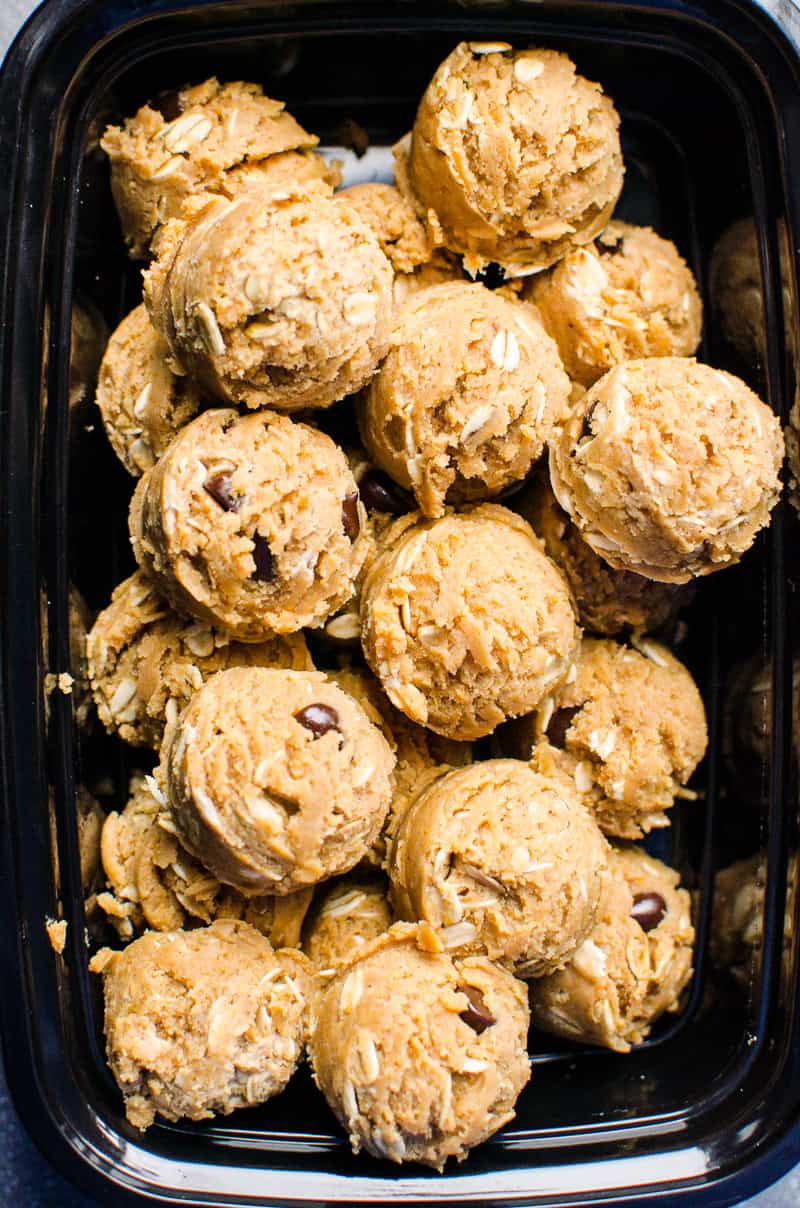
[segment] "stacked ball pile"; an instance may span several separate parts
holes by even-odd
[[[778,420],[740,380],[695,361],[702,309],[692,273],[673,245],[651,230],[611,220],[624,175],[613,103],[557,51],[462,43],[438,69],[396,154],[396,183],[343,188],[300,125],[255,85],[206,83],[162,98],[104,135],[116,204],[131,255],[149,258],[142,302],[110,336],[96,397],[113,448],[137,482],[129,513],[137,572],[119,586],[87,638],[92,691],[105,728],[160,755],[154,775],[134,777],[127,807],[104,821],[100,848],[106,882],[96,901],[125,946],[93,958],[104,977],[108,1057],[133,1125],[229,1112],[280,1092],[307,1050],[316,1081],[358,1151],[442,1167],[507,1123],[528,1077],[527,1025],[625,1053],[679,1002],[693,970],[690,901],[676,873],[631,842],[668,821],[707,745],[704,705],[688,670],[648,634],[682,607],[690,581],[736,562],[770,519],[783,451]],[[353,398],[357,419],[343,448],[325,433],[327,408]]]

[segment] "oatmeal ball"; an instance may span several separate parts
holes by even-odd
[[[389,352],[362,397],[359,420],[363,442],[372,459],[402,486],[413,491],[425,516],[442,516],[446,505],[491,498],[524,477],[541,454],[556,425],[566,416],[570,387],[555,344],[530,309],[494,294],[479,284],[453,282],[429,288],[413,296],[395,312]]]
[[[765,917],[765,900],[768,872],[766,851],[760,851],[717,872],[715,877],[710,941],[712,959],[719,969],[728,971],[741,989],[750,994],[761,973]],[[794,906],[797,884],[797,860],[791,855],[787,870],[786,904],[783,916],[783,955],[788,958],[793,946],[794,920]]]
[[[460,261],[456,257],[442,249],[436,249],[427,261],[411,272],[396,272],[393,284],[393,306],[398,307],[412,295],[432,286],[450,282],[462,282],[466,280]]]
[[[428,522],[417,513],[397,521],[387,536],[387,547],[371,567],[362,591],[362,639],[366,658],[392,703],[409,718],[451,739],[471,740],[490,733],[502,720],[528,712],[567,674],[576,652],[579,634],[567,584],[556,567],[545,557],[530,527],[521,518],[498,505],[485,505]]]
[[[217,674],[196,693],[162,747],[161,767],[168,806],[182,844],[220,880],[250,894],[286,894],[352,869],[371,847],[381,830],[391,798],[394,758],[385,738],[356,702],[320,672],[300,672],[252,668],[234,668]]]
[[[129,744],[159,748],[167,723],[173,723],[194,692],[214,673],[232,666],[263,666],[312,671],[313,665],[302,633],[275,636],[259,643],[233,642],[225,631],[183,618],[172,611],[140,570],[116,587],[110,604],[100,613],[88,637],[87,647],[92,686],[99,715],[108,732],[117,732]]]
[[[188,377],[175,375],[168,364],[169,348],[151,323],[144,304],[140,304],[123,319],[110,338],[100,366],[96,399],[110,444],[129,474],[138,476],[153,465],[177,433],[200,410],[202,403],[196,384]]]
[[[351,876],[340,879],[326,887],[307,918],[303,930],[302,948],[320,975],[330,975],[335,969],[358,958],[368,942],[385,933],[392,924],[392,914],[387,895],[387,885],[384,878]]]
[[[558,771],[543,771],[519,760],[491,759],[452,771],[433,781],[413,802],[399,825],[388,862],[393,907],[400,918],[424,921],[441,930],[446,950],[463,954],[479,952],[513,969],[519,976],[536,977],[562,967],[592,927],[608,846],[572,782]]]
[[[709,282],[712,305],[720,330],[727,341],[747,365],[763,365],[766,353],[763,291],[757,231],[753,220],[748,218],[733,223],[722,235],[712,251]]]
[[[532,1019],[536,1026],[574,1041],[599,1045],[622,1053],[646,1039],[654,1022],[665,1012],[678,1012],[681,996],[692,975],[694,933],[689,892],[679,887],[679,874],[636,847],[613,849],[603,881],[595,926],[563,969],[530,985]]]
[[[396,187],[379,181],[347,187],[336,194],[337,201],[345,203],[355,210],[372,232],[396,273],[410,274],[430,260],[433,250],[425,227],[410,203]]]
[[[515,52],[507,43],[461,43],[439,67],[421,101],[410,136],[395,148],[397,182],[415,201],[438,240],[465,257],[465,267],[472,273],[495,261],[512,276],[535,272],[562,258],[571,248],[590,242],[606,226],[620,192],[624,175],[616,110],[599,85],[582,78],[567,55],[543,48]]]
[[[176,361],[214,396],[253,408],[269,406],[284,411],[327,406],[364,386],[386,351],[392,304],[392,268],[369,228],[352,208],[333,201],[325,188],[308,186],[296,189],[250,188],[231,201],[213,197],[198,199],[182,220],[175,219],[159,238],[158,259],[145,275],[145,300],[154,324],[166,340]]]
[[[106,818],[105,812],[97,801],[83,785],[77,784],[75,798],[78,839],[78,846],[81,881],[84,891],[89,892],[95,885],[100,868],[101,853],[100,846],[102,829]]]
[[[319,141],[300,126],[279,101],[265,97],[259,85],[237,81],[222,85],[213,77],[198,85],[169,93],[141,108],[121,126],[108,126],[100,142],[111,162],[111,186],[125,241],[132,258],[145,259],[154,236],[165,222],[179,215],[184,199],[201,192],[231,194],[236,191],[239,176],[252,176],[267,170],[271,159],[295,151],[296,169],[301,180],[306,173],[324,179],[327,171],[321,157],[307,151]]]
[[[780,491],[779,472],[783,456],[783,441],[778,418],[739,378],[686,358],[666,357],[630,361],[609,371],[586,392],[550,449],[550,473],[554,493],[591,547],[614,569],[633,571],[662,582],[683,583],[737,562],[768,521]]]
[[[442,1170],[449,1156],[459,1160],[513,1118],[515,1101],[531,1075],[526,1048],[529,1013],[524,985],[482,956],[455,961],[441,951],[430,928],[398,924],[370,945],[355,963],[345,967],[321,992],[309,1038],[309,1051],[315,1080],[348,1135],[354,1152],[361,1150],[395,1162],[414,1161]]]
[[[225,920],[191,931],[149,932],[109,958],[103,969],[106,1047],[109,1065],[123,1095],[127,1120],[142,1132],[152,1124],[157,1114],[168,1120],[200,1120],[264,1102],[285,1088],[302,1056],[311,979],[308,962],[297,950],[274,950],[267,939],[246,923]]]
[[[363,523],[366,516],[345,456],[329,437],[309,426],[268,411],[242,417],[230,409],[204,412],[183,429],[156,466],[141,479],[131,505],[130,528],[136,560],[177,610],[224,629],[240,641],[255,642],[322,622],[350,597],[367,553],[368,542]]]
[[[614,221],[593,242],[571,251],[548,273],[532,278],[525,296],[536,305],[546,330],[556,340],[568,377],[588,387],[615,365],[637,358],[656,356],[692,356],[700,343],[703,309],[692,272],[673,243],[657,235],[652,229]]]
[[[690,601],[692,587],[656,582],[633,572],[613,569],[583,540],[578,529],[569,516],[559,505],[552,491],[547,473],[541,473],[514,498],[513,506],[528,522],[543,542],[546,554],[560,569],[569,583],[577,609],[579,621],[586,630],[604,636],[612,636],[624,630],[640,633],[657,629]]]

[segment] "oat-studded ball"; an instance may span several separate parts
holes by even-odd
[[[300,952],[288,949],[274,951],[268,940],[246,923],[225,920],[197,930],[146,934],[108,959],[103,968],[106,1046],[109,1064],[125,1100],[126,1115],[131,1124],[144,1132],[158,1115],[173,1122],[183,1118],[199,1120],[264,1102],[284,1088],[299,1064],[305,1039],[307,1002],[311,984],[310,966]]]
[[[611,369],[586,392],[550,449],[550,474],[555,495],[594,550],[615,569],[631,570],[663,582],[683,583],[736,562],[752,543],[758,531],[767,525],[780,491],[779,473],[784,445],[778,418],[738,377],[685,358],[667,357],[635,360]]]
[[[96,398],[109,442],[127,471],[136,477],[150,468],[167,447],[175,435],[200,410],[202,400],[196,384],[184,375],[176,375],[167,363],[169,347],[151,324],[145,305],[141,304],[126,316],[111,335],[100,366]]]
[[[250,188],[231,201],[213,197],[198,200],[184,220],[174,220],[159,239],[159,258],[145,275],[145,299],[153,322],[166,339],[177,361],[215,396],[254,408],[269,406],[285,411],[326,406],[363,387],[386,351],[392,303],[392,268],[372,233],[353,208],[334,202],[326,189],[310,187],[295,189]]]
[[[337,202],[348,205],[355,210],[370,229],[396,272],[405,274],[411,273],[430,260],[434,250],[425,227],[409,201],[395,186],[378,182],[371,182],[345,188],[336,194]]]
[[[655,1021],[665,1012],[678,1012],[682,994],[692,975],[694,933],[689,892],[679,887],[679,874],[637,847],[614,848],[604,877],[595,926],[564,969],[531,984],[531,1015],[536,1026],[579,1043],[592,1043],[623,1053],[646,1039]]]
[[[396,924],[353,964],[345,967],[320,994],[309,1036],[309,1050],[315,1080],[349,1137],[352,1147],[395,1162],[416,1161],[441,1170],[449,1156],[459,1160],[513,1118],[516,1099],[530,1077],[526,1046],[529,1012],[524,985],[482,956],[455,961],[441,951],[430,928]]]
[[[527,759],[535,743],[545,741],[558,751],[557,764],[570,774],[595,813],[599,825],[607,834],[634,839],[654,828],[669,825],[665,812],[671,807],[705,753],[708,737],[703,703],[690,673],[665,647],[649,639],[640,641],[638,650],[609,640],[583,640],[572,676],[542,702],[534,715],[511,724],[513,753]]]
[[[271,160],[291,154],[297,178],[326,177],[327,169],[321,158],[310,150],[319,140],[304,130],[285,109],[283,103],[265,96],[259,84],[234,82],[222,85],[213,77],[198,85],[168,93],[143,106],[120,126],[108,126],[100,143],[111,162],[111,186],[126,244],[132,257],[145,258],[155,234],[166,221],[179,215],[184,199],[199,192],[234,193],[241,178],[265,172]]]
[[[399,826],[389,857],[391,899],[400,918],[423,920],[440,929],[446,949],[463,954],[480,952],[513,969],[520,976],[537,977],[563,966],[592,927],[608,846],[574,785],[558,771],[543,772],[519,760],[491,759],[449,772],[433,781],[413,802]]]
[[[358,958],[367,944],[388,930],[393,920],[387,893],[388,887],[384,878],[375,875],[367,877],[354,875],[337,880],[327,886],[307,917],[303,928],[302,947],[320,975],[329,975],[337,968]]]
[[[765,901],[768,871],[767,854],[762,850],[717,872],[715,877],[710,941],[712,958],[719,969],[727,971],[744,990],[751,991],[754,981],[759,975],[764,939]],[[796,860],[792,858],[788,867],[787,904],[783,922],[784,947],[791,945],[794,926],[791,904],[796,877]]]
[[[167,803],[182,843],[220,880],[250,894],[285,894],[351,870],[368,851],[380,832],[391,798],[394,757],[380,730],[370,722],[360,705],[320,673],[236,667],[215,676],[197,692],[164,742],[161,765]]]
[[[524,478],[567,410],[570,388],[557,349],[531,308],[496,295],[478,284],[452,282],[418,292],[395,312],[389,352],[362,397],[358,423],[369,456],[401,485],[413,491],[424,515],[442,516],[446,505],[490,498]]]
[[[546,473],[542,473],[513,498],[513,506],[530,524],[543,543],[547,556],[553,560],[565,576],[571,589],[581,625],[590,632],[605,636],[612,636],[624,630],[641,633],[657,629],[691,600],[692,587],[657,582],[633,572],[613,569],[584,541],[572,519],[558,504]]]
[[[593,242],[569,252],[549,273],[533,277],[525,296],[537,306],[544,326],[557,343],[566,371],[571,379],[588,387],[615,365],[637,358],[656,356],[691,356],[698,348],[702,323],[702,306],[694,276],[674,244],[647,228],[614,221]]]
[[[115,589],[110,604],[99,614],[88,637],[87,647],[92,687],[100,718],[109,732],[118,732],[125,741],[141,746],[160,747],[165,725],[175,720],[192,695],[210,675],[232,666],[263,666],[312,671],[313,664],[302,633],[275,636],[261,642],[233,642],[224,630],[186,619],[173,612],[142,572],[138,570]]]
[[[439,67],[422,98],[410,137],[396,147],[398,184],[410,192],[443,244],[465,256],[465,266],[472,272],[495,261],[512,275],[537,271],[555,262],[573,247],[588,242],[605,227],[619,195],[624,174],[616,110],[599,85],[579,76],[567,54],[541,49],[514,51],[507,43],[461,43]]]
[[[429,522],[414,514],[396,521],[385,550],[371,567],[362,591],[362,639],[366,658],[393,704],[411,719],[447,737],[469,741],[489,733],[505,719],[528,712],[566,675],[576,652],[579,635],[568,587],[560,572],[543,553],[530,527],[519,517],[498,505],[487,504]]]
[[[136,559],[167,599],[180,611],[227,630],[241,641],[258,642],[277,633],[290,633],[325,620],[351,596],[369,546],[358,491],[344,455],[329,437],[309,426],[268,411],[242,417],[230,409],[204,412],[184,428],[153,469],[142,477],[131,503],[130,530]]]
[[[462,282],[466,280],[460,261],[454,255],[438,248],[426,262],[410,272],[396,272],[393,284],[393,301],[396,308],[412,295],[431,286],[455,281]]]

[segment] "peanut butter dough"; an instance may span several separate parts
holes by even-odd
[[[387,884],[383,878],[344,877],[326,887],[307,918],[303,930],[302,948],[314,965],[320,976],[329,976],[340,966],[358,958],[367,943],[386,932],[392,923],[392,914],[387,895]]]
[[[379,182],[371,182],[342,189],[336,196],[337,201],[345,203],[355,210],[373,233],[396,273],[410,274],[430,260],[433,250],[425,228],[411,204],[395,186]]]

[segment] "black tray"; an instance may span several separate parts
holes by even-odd
[[[437,63],[460,38],[499,38],[566,49],[586,76],[601,80],[621,109],[628,174],[620,212],[675,239],[705,285],[710,248],[731,219],[752,214],[759,229],[768,341],[767,367],[752,380],[784,419],[796,388],[796,336],[798,329],[794,256],[789,257],[783,298],[777,253],[781,226],[792,249],[800,245],[800,104],[797,14],[787,3],[782,28],[753,2],[642,3],[386,0],[187,4],[173,2],[50,0],[36,13],[11,50],[0,78],[0,308],[0,476],[2,631],[2,842],[0,854],[0,998],[7,1073],[18,1110],[43,1150],[76,1181],[115,1204],[138,1191],[172,1204],[351,1203],[595,1204],[610,1201],[728,1205],[776,1178],[800,1153],[800,1054],[796,901],[787,872],[798,841],[791,663],[798,542],[797,519],[786,503],[740,567],[706,580],[673,644],[699,680],[710,713],[711,751],[697,778],[706,800],[676,807],[673,826],[652,848],[678,866],[698,901],[697,975],[685,1012],[660,1024],[647,1044],[627,1058],[531,1036],[533,1075],[511,1126],[443,1176],[354,1157],[304,1071],[273,1103],[207,1125],[154,1126],[143,1139],[129,1127],[103,1060],[96,985],[89,975],[74,813],[74,785],[80,778],[108,777],[120,805],[129,768],[118,743],[75,730],[69,698],[54,692],[45,711],[45,674],[69,668],[66,593],[72,580],[96,609],[131,566],[124,516],[132,482],[116,464],[87,401],[70,407],[69,328],[76,299],[90,302],[112,326],[137,299],[138,275],[124,257],[97,131],[160,90],[210,75],[258,80],[330,144],[348,116],[363,124],[375,145],[387,144],[408,129],[420,93]],[[769,854],[763,957],[744,996],[707,959],[713,869],[764,846]],[[723,758],[722,723],[728,673],[751,655],[771,673],[774,700],[769,750],[743,773]],[[59,915],[70,921],[65,956],[56,959],[44,934],[45,917]],[[701,355],[715,364],[742,370],[710,330]]]

